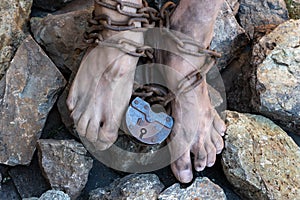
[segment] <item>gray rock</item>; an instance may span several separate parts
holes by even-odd
[[[34,5],[35,6],[41,8],[45,10],[52,11],[54,11],[66,5],[67,3],[73,1],[71,0],[35,0],[33,1]]]
[[[24,200],[70,200],[70,197],[68,195],[61,191],[57,190],[49,190],[43,194],[42,195],[40,198],[34,197],[21,199]]]
[[[232,11],[234,16],[238,13],[239,8],[240,4],[238,0],[226,0]]]
[[[192,185],[188,187],[185,189],[181,189],[179,182],[175,184],[165,190],[160,194],[158,199],[161,200],[172,200],[177,199],[192,200],[196,199],[215,200],[226,200],[226,196],[223,190],[217,185],[211,181],[206,177],[200,178],[202,177],[197,177],[199,178],[196,178]]]
[[[246,114],[242,114],[235,112],[228,111],[226,119],[227,123],[227,129],[225,139],[225,149],[222,154],[222,162],[224,173],[231,184],[235,187],[237,192],[246,199],[258,199],[262,200],[269,199],[298,199],[300,195],[300,168],[298,167],[300,162],[300,149],[295,143],[283,130],[268,119],[262,116]]]
[[[256,26],[272,24],[276,24],[277,25],[282,23],[287,20],[288,20],[288,13],[285,2],[284,0],[255,0],[251,1],[247,0],[240,0],[240,6],[238,16],[241,25],[246,31],[249,35],[252,40],[253,37],[255,25]]]
[[[0,108],[0,116],[1,120],[0,131],[0,163],[10,165],[12,166],[20,164],[26,165],[30,163],[31,159],[36,147],[36,142],[40,135],[48,114],[56,100],[59,92],[66,83],[63,77],[56,67],[34,40],[29,36],[22,44],[17,51],[10,68],[7,72],[5,78],[5,93]]]
[[[253,49],[253,56],[252,61],[255,68],[254,74],[255,74],[252,88],[254,92],[252,103],[257,111],[269,117],[282,125],[286,129],[296,133],[300,134],[300,71],[300,49],[299,45],[300,41],[300,20],[290,20],[278,26],[274,31],[260,39]]]
[[[61,14],[69,12],[82,10],[91,9],[94,5],[94,0],[84,0],[86,1],[78,0],[72,0],[72,1],[62,8],[53,13],[53,14],[58,15],[56,14]]]
[[[57,140],[49,139],[47,140],[39,140],[38,145],[40,164],[44,173],[44,175],[50,184],[53,189],[65,191],[72,199],[76,199],[87,182],[89,172],[92,167],[93,162],[91,158],[87,156],[87,152],[83,145],[73,140]]]
[[[120,179],[115,181],[105,188],[99,188],[91,191],[90,195],[89,200],[114,200],[129,199],[142,200],[147,199],[155,200],[164,187],[164,186],[159,180],[157,176],[153,174],[132,174]]]
[[[217,60],[217,66],[219,69],[223,69],[231,62],[233,58],[238,57],[242,49],[249,41],[244,29],[240,27],[235,17],[233,12],[227,2],[225,1],[219,14],[216,21],[214,29],[214,36],[210,46],[211,49],[216,51],[222,54],[222,57]]]
[[[90,9],[81,10],[58,15],[49,15],[44,18],[32,18],[30,22],[32,31],[35,39],[45,50],[49,56],[61,71],[67,73],[73,72],[76,73],[85,50],[87,46],[84,42],[83,39],[84,32],[86,31],[88,24],[87,19],[91,18],[92,8],[88,8]]]
[[[10,176],[11,177],[18,192],[22,198],[28,198],[34,196],[38,197],[48,190],[51,189],[50,186],[45,179],[42,174],[38,161],[36,154],[29,166],[17,166],[13,168],[12,168],[8,171]]]
[[[26,24],[29,19],[29,15],[31,10],[32,0],[6,0],[4,1],[0,1],[0,79],[2,78],[6,71],[9,66],[10,62],[13,57],[16,50],[26,36],[25,32],[27,32]]]

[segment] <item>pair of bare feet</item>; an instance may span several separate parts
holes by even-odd
[[[123,115],[127,108],[131,97],[134,80],[135,69],[139,58],[130,56],[115,48],[109,47],[101,47],[97,46],[86,54],[83,60],[73,83],[67,100],[67,104],[72,114],[77,131],[81,137],[85,137],[97,150],[104,150],[110,147],[115,141],[118,135],[118,131]],[[224,134],[226,128],[224,123],[216,113],[212,107],[208,93],[207,84],[205,81],[189,92],[181,95],[172,102],[172,114],[175,123],[170,138],[178,136],[182,142],[170,145],[170,152],[176,154],[182,146],[182,144],[188,143],[188,139],[190,135],[195,135],[186,151],[175,161],[171,165],[173,173],[180,182],[187,183],[193,179],[192,168],[191,151],[194,155],[194,159],[193,164],[196,171],[201,171],[206,167],[210,167],[215,163],[216,155],[222,151],[223,147],[222,135]],[[205,48],[208,47],[213,35],[213,29],[216,18],[223,0],[181,0],[171,17],[171,28],[192,37],[203,45]],[[169,66],[182,75],[186,75],[195,69],[194,67],[184,59],[185,55],[181,57],[171,55],[167,55],[163,64]],[[110,15],[113,20],[124,20],[126,17],[114,11],[95,5],[95,14],[105,13]],[[132,39],[137,42],[143,43],[143,34],[138,32],[132,32],[124,34],[117,33],[123,37]],[[179,80],[167,73],[166,80],[171,85],[178,84]],[[193,58],[193,63],[197,65],[201,65],[205,62],[203,58]],[[117,34],[115,31],[106,31],[103,35],[107,37]],[[125,0],[131,2],[141,4],[141,0]]]

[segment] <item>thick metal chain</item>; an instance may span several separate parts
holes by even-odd
[[[122,39],[121,41],[109,40],[104,40],[104,39],[101,33],[103,30],[122,31],[144,31],[148,28],[152,28],[155,27],[155,23],[152,19],[156,19],[157,12],[154,8],[148,7],[147,2],[143,0],[143,5],[128,2],[124,2],[120,0],[110,0],[110,4],[106,1],[102,0],[95,0],[95,3],[101,6],[109,9],[114,10],[123,15],[128,17],[128,20],[120,21],[112,20],[110,16],[103,14],[95,16],[93,12],[93,17],[89,21],[90,26],[89,30],[85,33],[84,37],[86,43],[91,44],[112,47],[118,48],[120,50],[128,54],[133,56],[140,57],[140,56],[153,58],[153,49],[150,47],[136,42],[132,40],[126,39]],[[124,11],[125,7],[136,9],[136,13]],[[137,22],[141,23],[141,27],[136,26]],[[135,50],[132,50],[132,47],[135,47]]]
[[[123,31],[145,31],[149,28],[159,27],[164,34],[175,43],[179,52],[189,55],[199,57],[205,56],[205,63],[197,69],[188,74],[178,85],[177,89],[174,93],[166,90],[157,85],[141,85],[135,83],[133,95],[146,99],[150,103],[158,103],[165,106],[179,95],[190,91],[199,85],[203,80],[205,75],[214,64],[215,62],[215,58],[221,57],[221,54],[205,48],[198,42],[192,39],[184,39],[179,37],[170,30],[170,17],[176,6],[176,4],[170,1],[164,4],[159,11],[149,6],[146,0],[143,0],[143,5],[128,2],[124,2],[120,0],[110,0],[109,4],[107,0],[95,0],[95,3],[109,9],[114,10],[123,15],[128,17],[128,20],[122,21],[116,21],[111,19],[108,15],[104,14],[95,16],[93,12],[93,18],[89,20],[90,28],[85,34],[85,42],[91,44],[117,48],[127,54],[138,57],[148,57],[152,60],[154,50],[152,47],[138,43],[132,40],[127,39],[109,40],[105,40],[101,34],[102,30]],[[126,7],[136,9],[136,13],[127,12],[123,9]],[[135,22],[139,22],[141,26],[137,27]]]

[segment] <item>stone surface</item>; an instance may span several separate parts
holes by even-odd
[[[146,199],[153,200],[157,199],[158,195],[164,187],[162,183],[161,183],[156,175],[152,174],[132,174],[120,179],[118,179],[105,188],[99,188],[91,191],[90,195],[89,200],[105,200],[109,199],[113,200],[118,199],[134,199],[138,200],[138,199],[142,200]]]
[[[217,66],[219,69],[223,69],[231,62],[233,58],[238,57],[242,49],[249,41],[244,29],[239,25],[228,3],[225,1],[219,14],[217,18],[216,23],[214,29],[214,36],[210,46],[211,49],[216,51],[222,54],[222,57],[217,60]]]
[[[290,18],[293,19],[300,19],[300,1],[298,0],[285,0],[286,2],[289,13]]]
[[[238,0],[226,0],[226,1],[230,7],[233,13],[233,15],[235,15],[239,12],[238,11],[240,4]]]
[[[83,35],[87,28],[88,24],[87,19],[91,18],[92,6],[88,9],[81,10],[58,15],[49,15],[44,18],[32,18],[30,22],[31,24],[31,29],[34,35],[35,40],[43,47],[49,56],[57,66],[63,73],[68,75],[72,72],[76,73],[80,63],[82,57],[87,46],[83,41]]]
[[[34,6],[41,8],[45,10],[52,11],[54,11],[64,6],[68,3],[72,1],[73,0],[34,0],[33,3]]]
[[[63,77],[56,67],[34,40],[29,36],[18,49],[9,69],[6,74],[5,79],[6,84],[4,97],[0,106],[0,117],[1,121],[0,132],[0,163],[14,166],[18,164],[29,164],[33,155],[36,146],[36,142],[39,137],[47,117],[48,113],[57,99],[57,95],[65,84],[65,81]]]
[[[161,193],[158,198],[160,200],[170,200],[177,199],[192,200],[196,199],[211,200],[226,200],[226,196],[223,190],[217,185],[205,177],[201,178],[202,177],[197,177],[199,178],[196,178],[192,185],[184,189],[181,188],[179,183],[177,183],[168,188]]]
[[[27,29],[26,24],[29,20],[29,16],[32,3],[32,0],[7,0],[3,1],[0,1],[0,80],[9,66],[11,60],[13,57],[15,52],[22,41],[26,36]]]
[[[226,119],[227,125],[227,129],[225,139],[225,149],[222,154],[222,161],[223,169],[228,180],[236,189],[239,194],[245,198],[250,199],[258,199],[262,200],[269,199],[298,199],[300,195],[300,170],[299,166],[300,160],[300,149],[288,135],[283,130],[268,119],[262,116],[246,114],[242,114],[235,112],[228,111]]]
[[[252,62],[255,67],[253,86],[253,100],[252,102],[257,111],[269,117],[282,125],[286,129],[298,134],[300,134],[300,45],[300,20],[290,20],[278,26],[274,31],[260,39],[253,49],[253,55]]]
[[[38,197],[48,190],[51,189],[49,184],[47,182],[43,176],[38,163],[37,155],[35,154],[32,161],[29,166],[17,166],[9,170],[9,174],[13,181],[16,187],[21,198],[28,198],[33,196]]]
[[[57,190],[48,190],[48,191],[43,194],[42,194],[40,198],[34,197],[21,199],[24,200],[70,200],[70,197],[68,195],[61,191]]]
[[[53,189],[65,191],[72,199],[76,199],[79,194],[86,184],[89,172],[92,167],[93,163],[92,159],[86,155],[87,153],[83,145],[79,143],[74,140],[57,140],[49,139],[47,140],[39,140],[38,145],[40,164],[44,173],[44,175],[50,184]]]
[[[4,176],[1,184],[0,182],[1,185],[0,190],[0,194],[1,200],[3,199],[4,200],[21,200],[21,197],[19,195],[17,190],[14,185],[12,180],[7,181],[3,180],[6,178]]]
[[[251,38],[253,37],[254,29],[255,25],[256,26],[271,24],[275,24],[277,25],[282,23],[287,20],[288,20],[288,13],[285,2],[284,0],[255,0],[251,1],[247,0],[240,0],[240,6],[238,16],[241,26],[244,28]]]

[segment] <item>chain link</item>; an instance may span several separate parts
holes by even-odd
[[[95,3],[103,7],[116,11],[121,14],[128,17],[128,20],[122,21],[117,21],[113,20],[107,15],[104,14],[96,16],[93,12],[93,18],[89,20],[90,28],[84,35],[85,41],[89,44],[93,44],[116,48],[130,55],[138,57],[148,57],[153,60],[154,48],[141,44],[129,39],[105,40],[101,34],[102,30],[123,31],[135,31],[142,32],[147,30],[148,28],[159,27],[162,33],[164,34],[176,44],[178,51],[188,55],[199,57],[206,56],[204,64],[190,73],[178,84],[177,91],[174,92],[163,89],[157,85],[140,85],[135,82],[133,96],[138,96],[146,100],[150,103],[158,103],[164,106],[166,106],[179,95],[190,91],[199,85],[204,79],[205,75],[215,63],[215,58],[221,57],[221,54],[203,47],[200,43],[190,39],[182,39],[170,30],[170,17],[175,9],[176,4],[170,1],[164,4],[159,11],[154,8],[148,6],[148,3],[144,0],[143,1],[142,5],[129,2],[124,2],[120,0],[110,0],[110,3],[103,0],[95,0]],[[129,12],[124,10],[125,6],[136,10],[136,12]],[[139,26],[135,25],[137,24],[142,24]]]

